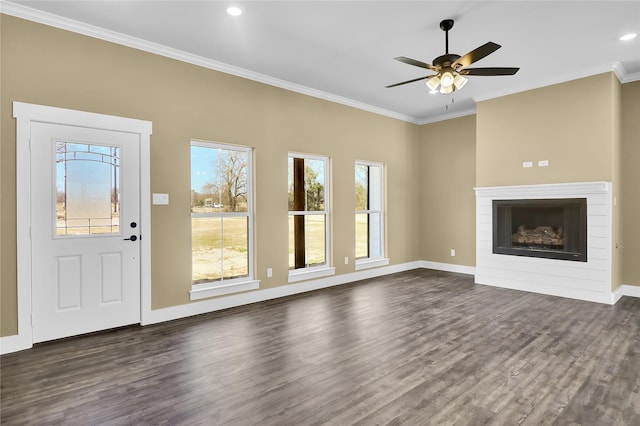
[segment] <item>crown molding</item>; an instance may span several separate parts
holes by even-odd
[[[613,71],[621,83],[628,83],[640,80],[640,72],[632,73],[627,73],[624,67],[621,63],[616,63],[613,68]]]
[[[0,0],[0,13],[31,21],[117,44],[191,64],[276,87],[301,94],[325,100],[395,119],[411,123],[418,124],[417,118],[326,92],[318,90],[238,67],[186,52],[106,29],[38,10],[19,4]]]
[[[441,114],[436,116],[428,117],[418,121],[416,124],[420,125],[429,124],[437,122],[444,121],[465,116],[472,115],[476,113],[476,109],[475,104],[473,107],[458,111],[446,114]]]

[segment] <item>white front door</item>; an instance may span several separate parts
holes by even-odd
[[[139,158],[140,152],[140,134],[54,124],[32,122],[31,127],[31,195],[32,281],[32,311],[33,343],[121,326],[140,322],[140,196]]]

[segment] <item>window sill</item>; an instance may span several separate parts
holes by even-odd
[[[260,280],[248,280],[245,281],[213,285],[209,287],[199,288],[193,289],[189,292],[191,301],[196,300],[217,296],[250,290],[259,289]]]
[[[388,265],[390,263],[390,259],[386,258],[374,258],[372,259],[367,259],[357,260],[355,264],[355,271],[361,270]]]
[[[290,271],[288,278],[288,283],[290,283],[329,276],[335,274],[335,267],[320,267],[318,268]]]

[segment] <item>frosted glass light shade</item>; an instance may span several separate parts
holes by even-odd
[[[448,71],[444,73],[443,73],[440,79],[440,82],[443,87],[451,87],[454,83],[454,77],[452,73]]]
[[[440,93],[443,94],[448,94],[452,92],[453,92],[454,88],[453,85],[446,86],[442,85],[440,89]]]
[[[426,83],[429,88],[429,89],[433,91],[437,89],[439,84],[440,84],[440,78],[436,75],[429,79],[428,79]]]
[[[461,89],[467,83],[468,79],[460,75],[457,75],[454,79],[454,84],[456,88],[457,89]]]

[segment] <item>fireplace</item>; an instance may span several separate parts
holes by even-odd
[[[500,254],[587,262],[587,198],[571,198],[569,199],[529,199],[507,200],[493,200],[493,253]]]
[[[475,283],[611,304],[619,298],[619,293],[612,292],[612,223],[613,201],[611,182],[576,182],[568,183],[482,187],[476,188],[476,258]],[[525,206],[535,214],[521,213]]]

